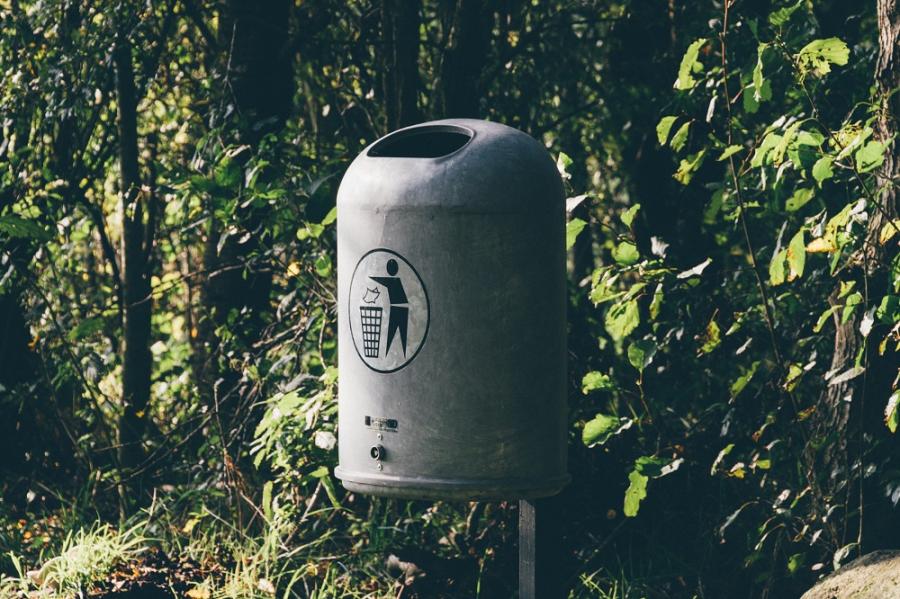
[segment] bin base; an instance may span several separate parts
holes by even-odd
[[[568,474],[550,479],[440,479],[420,477],[403,477],[381,474],[349,472],[338,466],[335,470],[335,476],[341,480],[343,487],[349,491],[364,494],[407,499],[438,499],[468,501],[474,500],[492,501],[542,498],[558,494],[571,479]]]

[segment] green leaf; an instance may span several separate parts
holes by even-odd
[[[641,257],[635,244],[629,241],[623,241],[613,249],[612,254],[613,258],[619,263],[627,266],[636,263]]]
[[[695,154],[690,155],[686,158],[681,160],[679,167],[673,177],[678,181],[684,185],[688,185],[692,179],[693,175],[699,168],[702,164],[706,151],[707,150],[701,150]]]
[[[783,249],[774,255],[769,267],[769,276],[770,284],[774,286],[782,284],[785,280],[785,262],[787,255],[787,249]]]
[[[556,163],[557,169],[559,173],[564,180],[568,180],[571,176],[567,171],[568,167],[574,162],[568,155],[563,152],[560,152]]]
[[[794,212],[800,209],[804,206],[814,197],[815,193],[812,188],[798,188],[786,202],[785,207],[788,212]]]
[[[786,153],[789,146],[794,140],[803,121],[797,121],[787,127],[783,136],[772,150],[772,151],[769,157],[774,165],[779,165],[783,162],[785,153]]]
[[[629,486],[625,492],[623,511],[626,517],[633,517],[637,515],[641,501],[647,497],[646,489],[649,478],[641,474],[635,470],[629,474]]]
[[[687,141],[691,122],[689,121],[683,123],[672,137],[668,145],[675,151],[678,152],[683,148]]]
[[[804,566],[805,562],[805,554],[801,553],[796,553],[789,557],[787,565],[787,569],[789,573],[794,574]]]
[[[789,272],[787,278],[788,281],[792,281],[802,276],[804,270],[806,253],[803,229],[800,229],[791,240],[788,247],[786,256],[789,267]]]
[[[787,257],[787,249],[783,249],[772,257],[772,262],[769,263],[769,282],[773,285],[781,285],[784,281],[784,262]]]
[[[267,521],[271,522],[273,517],[273,504],[272,500],[273,482],[270,480],[263,484],[262,502],[263,512]]]
[[[337,207],[335,206],[328,212],[321,222],[321,225],[326,226],[331,224],[336,221],[337,215]]]
[[[329,476],[329,471],[328,467],[323,465],[324,466],[320,466],[311,472],[310,475],[313,478],[320,479]]]
[[[746,372],[745,372],[732,383],[730,390],[732,399],[736,398],[744,389],[752,379],[756,372],[760,363],[759,361],[755,361]]]
[[[735,446],[735,443],[729,443],[718,453],[710,469],[710,476],[714,475],[718,469],[725,457],[731,453]]]
[[[593,419],[585,423],[582,433],[582,440],[584,445],[588,447],[593,447],[605,444],[608,440],[631,427],[634,422],[628,418],[621,418],[600,413],[596,415]]]
[[[586,221],[578,218],[573,218],[566,226],[566,250],[571,249],[574,245],[578,236],[586,226]]]
[[[857,291],[847,296],[845,301],[842,313],[841,324],[846,324],[852,316],[857,306],[864,303],[863,295]]]
[[[765,82],[763,74],[763,69],[764,55],[769,46],[767,43],[759,43],[757,50],[757,62],[754,68],[752,76],[753,90],[753,98],[757,105],[765,100],[770,99],[763,95],[765,88]]]
[[[833,164],[833,157],[829,155],[825,155],[817,160],[812,169],[812,176],[820,188],[823,182],[831,178],[834,174],[832,166]]]
[[[620,341],[629,335],[637,327],[640,322],[639,306],[637,300],[633,300],[613,305],[607,312],[605,318],[605,326],[607,331],[615,341]]]
[[[830,73],[832,64],[842,66],[847,64],[849,57],[849,49],[845,42],[835,37],[815,40],[802,48],[795,56],[802,77],[810,73],[820,76]]]
[[[304,240],[310,238],[319,238],[325,229],[325,226],[319,223],[307,222],[298,230],[296,235],[299,240]]]
[[[721,335],[720,328],[715,320],[711,318],[702,337],[703,343],[699,351],[700,355],[706,354],[711,352],[721,343]]]
[[[894,219],[887,222],[883,225],[879,235],[879,243],[883,245],[890,241],[900,229],[900,219]]]
[[[591,289],[589,298],[595,306],[605,302],[610,301],[622,296],[623,292],[617,290],[615,285],[619,275],[614,274],[611,267],[597,268],[592,275],[591,280]]]
[[[10,238],[33,239],[45,241],[51,238],[50,234],[35,221],[23,218],[15,214],[8,214],[0,217],[0,232]]]
[[[596,371],[591,371],[584,375],[582,382],[582,392],[586,395],[594,391],[611,391],[616,389],[617,387],[609,375]]]
[[[739,145],[731,145],[727,147],[717,159],[717,161],[722,161],[727,159],[735,154],[740,151],[743,147]]]
[[[900,297],[893,295],[885,295],[875,311],[875,317],[881,322],[885,324],[893,324],[900,321]]]
[[[317,258],[314,264],[315,270],[318,275],[324,278],[330,276],[332,269],[332,262],[330,256],[327,254],[323,254]]]
[[[782,140],[782,136],[774,132],[770,132],[765,137],[761,143],[757,147],[751,160],[751,167],[757,168],[762,166],[767,156]]]
[[[68,332],[67,336],[68,340],[73,342],[79,340],[87,338],[103,329],[104,320],[100,317],[91,317],[82,321],[73,329]]]
[[[838,308],[840,306],[830,306],[820,315],[813,329],[814,333],[819,333],[827,322],[829,321],[831,317]]]
[[[664,297],[663,287],[661,283],[656,286],[649,309],[651,319],[655,320],[659,314]]]
[[[621,221],[628,227],[630,228],[632,224],[633,220],[637,213],[640,209],[641,205],[638,203],[628,208],[620,217]]]
[[[788,22],[788,21],[795,11],[802,6],[803,0],[797,0],[799,1],[790,6],[779,9],[770,14],[768,20],[771,25],[777,27],[781,26]]]
[[[877,141],[869,141],[855,153],[855,159],[858,170],[862,173],[871,171],[881,166],[884,160],[884,155],[885,145]]]
[[[652,340],[646,339],[637,341],[631,344],[627,350],[627,354],[630,364],[641,373],[651,362],[657,350],[656,343]]]
[[[802,365],[795,363],[789,364],[789,367],[785,382],[783,386],[788,392],[793,392],[800,380],[800,379],[804,372]],[[801,415],[801,421],[803,418],[802,413]]]
[[[656,127],[656,131],[658,139],[660,145],[665,145],[669,135],[671,128],[677,119],[677,116],[663,116],[660,120]]]
[[[900,423],[900,390],[896,390],[892,394],[889,399],[885,409],[885,423],[891,433],[895,433]]]
[[[708,41],[704,38],[700,38],[690,44],[682,58],[678,73],[678,77],[674,84],[675,89],[684,91],[692,89],[696,85],[696,80],[692,75],[702,71],[702,65],[698,60],[699,51]]]

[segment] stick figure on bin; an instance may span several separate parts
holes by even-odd
[[[398,266],[396,259],[389,259],[386,265],[386,269],[389,276],[381,277],[370,276],[369,278],[383,286],[387,289],[390,308],[388,322],[388,335],[385,356],[389,353],[395,333],[399,331],[404,358],[406,354],[408,317],[409,310],[407,297],[401,279],[397,276]]]

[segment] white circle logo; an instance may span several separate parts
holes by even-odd
[[[391,373],[403,368],[415,358],[425,341],[429,324],[429,301],[423,282],[414,267],[401,255],[391,250],[379,248],[368,252],[359,260],[352,276],[347,307],[351,334],[357,354],[370,369],[383,373]]]

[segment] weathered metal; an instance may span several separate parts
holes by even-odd
[[[338,191],[339,395],[339,462],[336,474],[348,490],[365,493],[409,498],[508,499],[540,497],[557,493],[566,483],[565,209],[562,183],[554,163],[542,145],[524,133],[499,124],[475,120],[443,120],[398,130],[369,146],[350,166]]]

